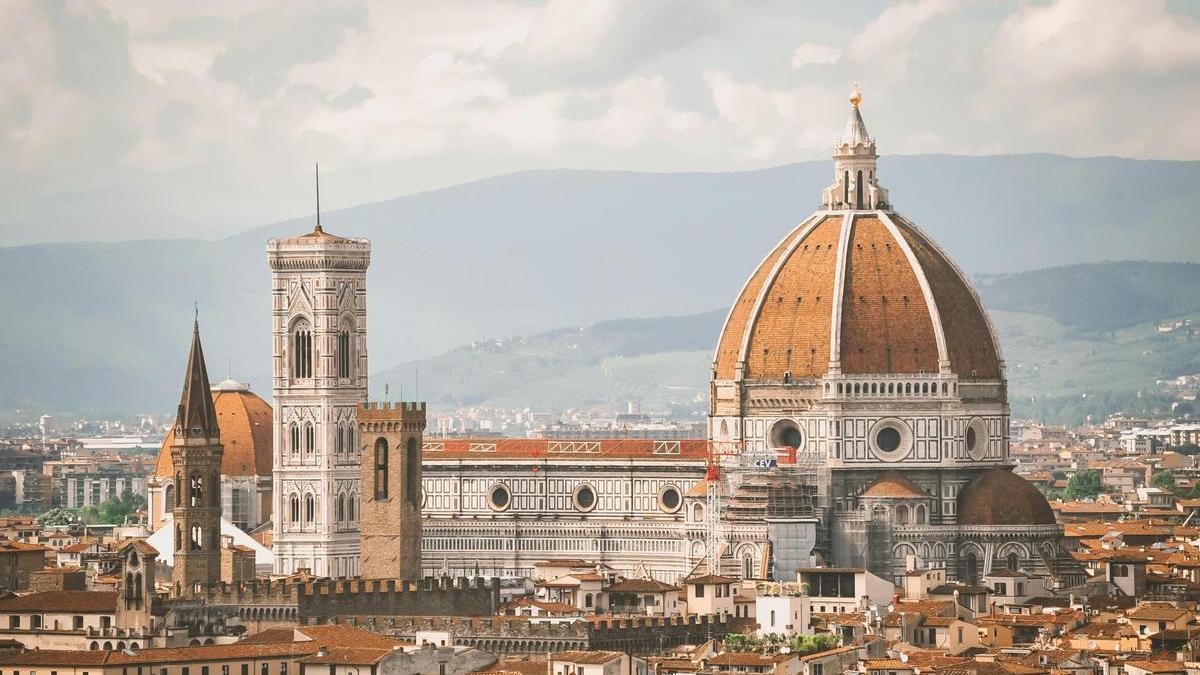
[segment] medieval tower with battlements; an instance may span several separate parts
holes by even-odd
[[[367,454],[362,463],[362,552],[361,575],[367,579],[420,579],[422,575],[422,445],[426,419],[426,406],[418,401],[393,404],[364,404],[357,411],[362,442]],[[337,509],[345,508],[339,501]]]

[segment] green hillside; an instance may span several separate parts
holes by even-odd
[[[1073,424],[1121,410],[1153,413],[1171,404],[1154,388],[1155,379],[1200,371],[1200,339],[1156,330],[1160,320],[1190,318],[1200,323],[1200,264],[1108,262],[1041,270],[982,280],[979,288],[999,334],[1008,368],[1013,415]],[[378,395],[386,382],[395,396],[397,386],[414,387],[419,374],[420,396],[440,408],[463,406],[525,406],[542,410],[599,405],[618,405],[635,398],[645,406],[699,414],[706,410],[712,350],[724,319],[724,310],[691,316],[609,321],[582,328],[563,329],[527,336],[477,342],[436,357],[408,363],[379,373],[371,382]]]

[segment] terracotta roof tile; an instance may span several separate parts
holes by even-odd
[[[106,613],[116,613],[118,593],[114,591],[45,591],[4,598],[0,598],[0,612],[29,611],[52,612]]]
[[[863,494],[864,497],[897,498],[929,498],[929,494],[906,477],[896,472],[888,472],[875,481]]]

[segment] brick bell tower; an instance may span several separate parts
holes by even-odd
[[[418,579],[422,578],[422,445],[426,419],[426,408],[423,402],[367,403],[358,406],[357,417],[363,448],[361,525],[361,577],[368,579]]]
[[[220,466],[223,454],[217,415],[212,397],[198,329],[196,322],[171,449],[175,484],[173,512],[174,542],[173,582],[175,595],[191,595],[198,586],[215,583],[220,580]]]

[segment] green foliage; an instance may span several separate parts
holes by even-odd
[[[1177,489],[1176,477],[1173,471],[1169,470],[1165,470],[1154,474],[1149,481],[1149,485],[1169,493],[1175,493]]]
[[[811,635],[797,634],[788,636],[780,633],[772,633],[762,636],[752,633],[745,634],[730,634],[725,639],[725,649],[732,652],[752,652],[777,653],[786,647],[789,652],[804,655],[836,648],[840,643],[839,637],[829,634],[821,634]]]
[[[838,647],[840,643],[840,639],[831,634],[821,634],[809,635],[797,634],[792,637],[789,644],[792,652],[802,655],[824,651]]]
[[[88,506],[81,509],[79,513],[85,523],[90,525],[97,524],[119,524],[123,522],[125,517],[145,508],[146,500],[127,489],[119,498],[111,498],[96,506]]]
[[[1177,453],[1189,456],[1200,453],[1200,445],[1193,443],[1189,443],[1178,446],[1166,448],[1169,451],[1173,451]]]
[[[1104,491],[1101,481],[1101,475],[1099,471],[1094,469],[1084,469],[1075,473],[1069,480],[1063,495],[1065,499],[1072,500],[1095,498],[1099,494]]]
[[[78,514],[74,511],[62,508],[54,508],[39,515],[36,520],[41,526],[55,526],[68,525],[78,520]]]

